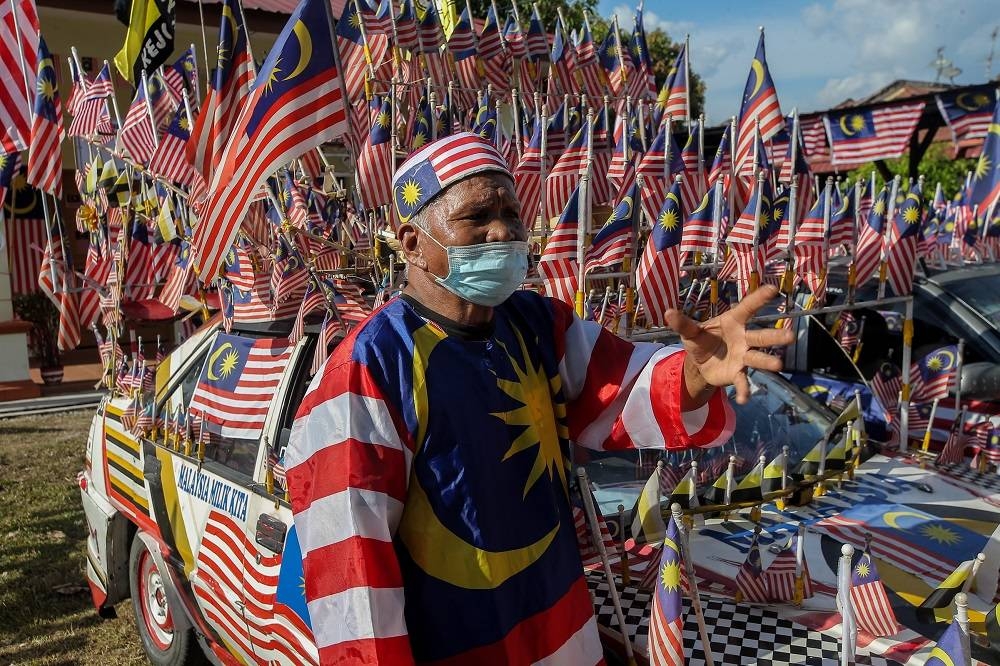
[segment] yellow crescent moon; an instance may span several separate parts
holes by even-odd
[[[992,133],[1000,135],[1000,124],[995,123],[991,123],[988,127],[987,133]]]
[[[755,78],[755,85],[751,93],[750,98],[754,97],[763,85],[764,74],[763,69],[763,64],[756,58],[752,60],[751,68]]]
[[[907,511],[899,511],[895,512],[888,512],[882,517],[886,524],[895,529],[906,529],[899,526],[896,521],[900,518],[906,516],[910,516],[918,519],[922,521],[927,521],[928,516],[913,512]]]
[[[54,67],[53,62],[51,58],[46,58],[38,62],[38,71],[39,75],[46,67]]]
[[[852,131],[847,127],[846,122],[850,116],[849,114],[844,114],[840,119],[839,124],[841,129],[843,133],[846,137],[852,136],[858,132]]]
[[[213,369],[217,360],[226,349],[233,347],[232,343],[226,342],[210,355],[207,371],[207,378],[212,381],[217,381],[221,379],[218,375],[216,375]]]
[[[289,76],[284,79],[284,82],[294,78],[300,74],[308,65],[312,55],[312,47],[311,34],[306,26],[300,18],[294,25],[293,30],[298,40],[300,48],[300,58],[295,68]]]
[[[929,655],[928,660],[935,658],[939,659],[944,664],[947,666],[955,666],[954,662],[950,656],[940,647],[936,646]]]
[[[625,212],[622,219],[625,219],[631,217],[633,208],[633,202],[631,197],[626,197],[621,201],[626,207]]]
[[[235,43],[238,33],[238,28],[236,20],[230,5],[224,5],[222,13],[223,20],[226,20],[229,24],[233,42]]]
[[[955,359],[955,354],[950,351],[947,350],[939,352],[939,356],[946,360],[946,363],[942,364],[944,365],[943,369],[946,370],[950,369],[954,365]]]
[[[667,195],[667,199],[673,200],[678,207],[680,206],[680,203],[677,197],[673,192],[669,192]],[[704,203],[707,205],[707,195]],[[700,207],[699,210],[701,209]]]
[[[978,110],[979,106],[974,101],[963,103],[963,98],[970,98],[972,94],[964,92],[957,95],[955,99],[955,104],[960,108],[969,111]]]
[[[442,524],[431,506],[424,490],[414,476],[399,526],[398,533],[416,564],[429,574],[453,585],[470,589],[494,589],[538,560],[550,545],[559,529],[559,524],[533,544],[510,551],[489,551],[472,546]],[[413,332],[414,350],[412,382],[414,387],[413,401],[418,423],[416,442],[423,442],[428,417],[428,399],[426,393],[425,368],[436,345],[444,338],[427,324]]]

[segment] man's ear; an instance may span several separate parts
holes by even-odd
[[[422,269],[427,269],[427,262],[419,245],[418,239],[420,233],[416,226],[408,223],[403,223],[397,230],[397,237],[400,243],[405,259],[408,263]]]

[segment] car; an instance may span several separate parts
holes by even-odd
[[[305,392],[317,335],[311,328],[294,346],[286,342],[291,322],[238,326],[228,333],[217,322],[204,327],[178,346],[156,369],[155,389],[134,396],[118,392],[101,403],[91,425],[79,485],[88,528],[87,575],[94,605],[103,616],[114,615],[114,605],[130,597],[145,652],[153,664],[178,665],[206,654],[216,663],[316,663],[318,659],[304,599],[301,557],[279,463],[289,436],[295,409]],[[224,394],[204,395],[198,384],[203,375],[216,378],[237,377],[244,351],[266,350],[266,389],[222,385]],[[197,406],[238,411],[244,427],[216,433],[202,420],[187,416]],[[152,417],[142,429],[142,413]]]
[[[943,346],[965,341],[961,384],[963,405],[967,410],[963,429],[968,437],[1000,424],[1000,265],[988,264],[949,269],[916,276],[913,287],[913,321],[912,361],[916,362]],[[904,303],[899,301],[852,311],[856,321],[865,320],[855,358],[845,352],[829,333],[838,317],[838,313],[797,319],[793,324],[797,342],[785,354],[785,372],[789,379],[821,401],[842,402],[856,391],[861,391],[868,433],[879,440],[888,441],[892,436],[889,411],[871,394],[871,383],[882,364],[887,362],[898,368],[902,365]],[[954,384],[949,398],[941,400],[934,421],[931,440],[936,447],[943,445],[955,413]],[[828,304],[842,304],[846,293],[843,271],[831,273]],[[858,291],[856,302],[873,301],[877,295],[875,282],[870,282]],[[909,438],[918,444],[923,438],[923,431],[911,430]]]

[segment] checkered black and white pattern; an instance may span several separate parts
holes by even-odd
[[[839,640],[780,617],[768,608],[737,604],[725,599],[703,596],[701,602],[712,647],[714,664],[729,666],[745,666],[751,664],[762,666],[822,665],[839,663]],[[645,654],[648,635],[649,608],[652,595],[632,587],[619,588],[627,630],[639,652]],[[619,631],[607,584],[602,575],[591,573],[586,578],[593,598],[598,624]],[[697,625],[689,600],[685,598],[683,611],[685,619],[683,636],[688,666],[705,665],[704,651],[698,635]],[[854,664],[877,666],[899,666],[898,662],[859,649]]]
[[[961,462],[952,464],[937,466],[938,471],[950,477],[970,483],[978,489],[993,491],[1000,491],[1000,474],[982,473],[971,468],[967,462]]]

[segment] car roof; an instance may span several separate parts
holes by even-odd
[[[989,276],[1000,274],[1000,264],[984,264],[951,269],[937,273],[933,273],[924,279],[928,281],[942,286],[952,283]]]

